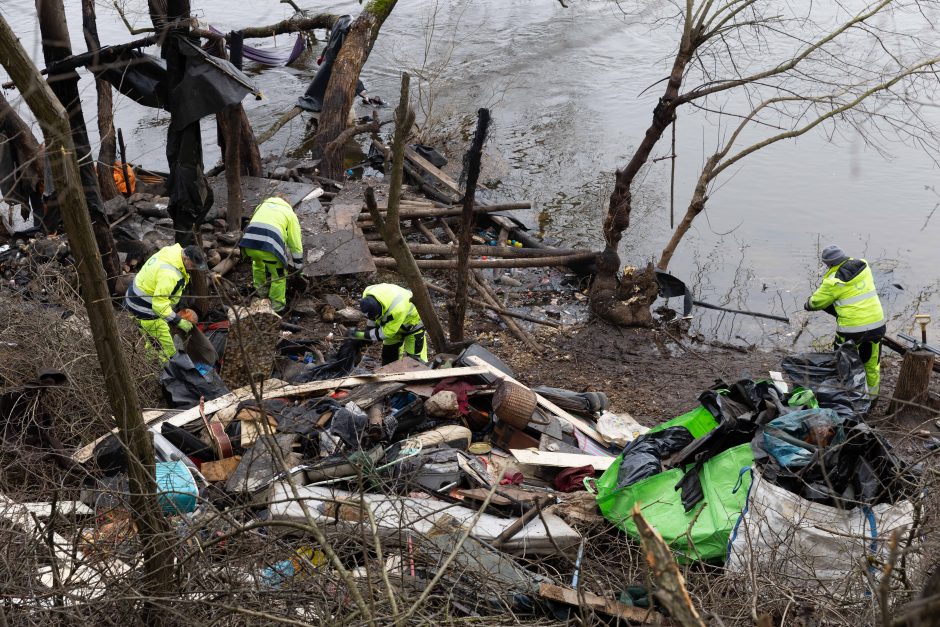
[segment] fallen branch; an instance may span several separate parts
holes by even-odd
[[[260,145],[271,139],[279,130],[291,120],[302,113],[303,109],[295,106],[284,113],[272,126],[257,137],[257,143]]]
[[[491,310],[503,316],[508,316],[559,329],[562,325],[558,323],[538,318],[524,314],[516,313],[474,298],[469,298],[469,302],[474,304]],[[430,290],[449,296],[454,296],[454,292],[443,287],[437,286],[425,281],[425,283]]]
[[[327,13],[323,13],[311,17],[307,17],[297,14],[287,19],[277,23],[268,25],[242,28],[238,30],[244,38],[261,38],[272,37],[276,35],[294,33],[318,29],[331,29],[339,16]],[[227,39],[229,35],[195,27],[191,32],[196,35],[208,39]]]
[[[696,610],[686,589],[684,579],[679,571],[674,556],[660,535],[644,518],[638,504],[633,507],[632,516],[637,528],[656,589],[655,596],[669,612],[672,618],[683,627],[706,627]]]

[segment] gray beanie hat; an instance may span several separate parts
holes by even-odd
[[[821,258],[822,262],[829,267],[834,267],[849,258],[844,251],[837,245],[829,245],[822,251]]]
[[[184,248],[183,252],[193,263],[196,270],[204,271],[208,270],[206,257],[202,250],[197,245],[189,245]]]

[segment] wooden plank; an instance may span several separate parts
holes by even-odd
[[[542,396],[536,393],[537,405],[547,410],[556,416],[568,422],[579,431],[604,446],[608,445],[604,438],[596,430],[593,426],[586,421],[578,417],[573,415]],[[500,379],[506,380],[523,385],[513,378],[492,366],[480,357],[474,356],[467,356],[466,361],[475,365],[486,368],[490,374]]]
[[[405,157],[410,161],[424,170],[430,175],[459,196],[462,196],[462,191],[457,181],[425,159],[409,146],[405,146]]]
[[[56,513],[64,516],[83,515],[92,515],[95,513],[90,507],[79,501],[60,501],[56,503]],[[49,518],[51,515],[51,510],[52,504],[48,502],[26,502],[18,505],[30,513],[40,518]]]
[[[542,451],[530,449],[511,449],[510,452],[519,463],[527,465],[546,466],[565,468],[575,468],[590,465],[597,471],[604,471],[611,465],[616,458],[612,457]]]
[[[665,624],[660,616],[655,610],[638,608],[624,604],[616,600],[602,597],[592,593],[545,583],[540,583],[539,588],[539,596],[546,599],[579,607],[584,607],[626,620],[647,624]]]

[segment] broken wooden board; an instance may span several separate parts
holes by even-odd
[[[239,464],[241,457],[237,455],[232,457],[217,461],[205,462],[201,466],[200,471],[205,479],[210,483],[214,482],[225,481],[232,475]]]
[[[143,417],[146,425],[150,427],[158,427],[166,422],[179,428],[201,419],[198,406],[185,411],[175,410],[144,410]],[[251,386],[246,386],[205,403],[205,412],[208,417],[216,412],[230,407],[234,408],[240,402],[254,397],[254,392]],[[96,446],[106,438],[117,434],[118,429],[114,428],[110,433],[99,437],[90,443],[78,449],[72,456],[73,461],[82,464],[90,460]],[[259,390],[270,395],[262,398],[270,398],[275,397],[274,391],[287,386],[287,383],[278,379],[269,379],[258,386]]]
[[[442,170],[435,166],[409,146],[405,146],[405,157],[415,165],[425,171],[428,175],[453,192],[460,198],[463,194],[460,185],[450,176]]]
[[[594,467],[595,471],[604,471],[613,463],[616,457],[606,457],[581,454],[561,453],[529,449],[511,449],[510,452],[520,464],[535,466],[548,466],[562,468],[576,468],[590,465]]]
[[[593,425],[563,409],[544,397],[536,393],[537,404],[556,416],[569,422],[574,428],[602,445],[607,446],[605,439],[597,432]],[[481,358],[476,356],[469,355],[464,358],[464,362],[488,369],[489,373],[499,379],[510,381],[522,385],[517,380],[494,367]]]
[[[432,369],[429,366],[420,361],[409,356],[406,356],[398,360],[380,367],[374,371],[377,374],[383,374],[400,373],[418,371],[427,371]]]
[[[248,176],[241,176],[241,190],[244,208],[242,215],[250,218],[254,210],[261,202],[277,193],[284,194],[291,205],[295,206],[315,189],[318,185],[307,183],[302,183]],[[214,213],[218,213],[215,217],[224,217],[226,209],[225,202],[227,195],[227,183],[224,176],[218,176],[209,180],[215,199]]]
[[[515,522],[515,518],[500,518],[487,513],[479,514],[475,510],[434,499],[410,498],[366,493],[358,494],[333,488],[307,485],[295,487],[312,517],[320,524],[337,524],[358,534],[369,519],[363,512],[347,511],[346,504],[357,511],[365,504],[371,508],[378,532],[389,544],[400,544],[408,535],[401,532],[408,530],[419,535],[429,535],[444,517],[453,518],[459,526],[470,526],[470,535],[481,542],[492,543],[504,530]],[[546,512],[543,516],[532,519],[516,534],[502,545],[502,550],[514,554],[537,555],[554,555],[561,551],[574,551],[581,540],[581,535],[558,517]],[[269,512],[272,520],[307,520],[300,502],[294,499],[291,487],[283,482],[276,482],[271,488],[269,495]],[[330,516],[324,513],[328,503],[340,502],[345,506],[332,510],[342,516]]]
[[[654,610],[639,608],[625,604],[613,599],[604,598],[589,592],[554,585],[547,583],[541,583],[539,587],[539,596],[546,599],[596,611],[626,620],[647,624],[664,624],[661,615]]]
[[[364,236],[358,229],[346,229],[348,230],[328,231],[303,236],[304,264],[302,272],[306,277],[330,276],[374,272],[376,268]]]

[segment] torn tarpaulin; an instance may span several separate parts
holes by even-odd
[[[115,89],[144,106],[159,108],[169,111],[172,117],[171,129],[178,130],[204,117],[218,112],[227,107],[241,102],[246,95],[253,94],[260,99],[260,91],[253,85],[248,77],[229,62],[212,56],[187,39],[176,37],[180,52],[186,59],[184,74],[180,83],[169,92],[167,61],[156,57],[132,50],[125,51],[116,62],[110,64],[96,75],[110,83]]]

